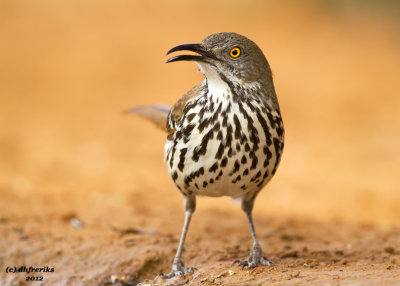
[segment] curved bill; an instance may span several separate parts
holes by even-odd
[[[197,53],[199,55],[179,55],[171,58],[166,61],[167,63],[179,61],[201,61],[205,62],[209,58],[213,59],[217,59],[212,53],[208,51],[200,44],[185,44],[174,47],[167,52],[167,55],[174,52],[179,51],[189,51]]]

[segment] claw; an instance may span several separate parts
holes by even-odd
[[[238,260],[240,259],[236,260],[232,263],[234,264],[238,264],[237,265],[242,267],[243,270],[247,265],[248,267],[248,261],[246,260]]]
[[[265,266],[269,266],[273,265],[273,263],[262,256],[262,251],[260,246],[259,245],[255,245],[250,252],[250,256],[245,260],[235,260],[234,263],[239,265],[237,266],[242,266],[242,269],[249,269],[254,268],[260,264]]]
[[[183,278],[185,274],[190,273],[190,274],[194,272],[194,271],[198,269],[194,267],[189,267],[185,268],[183,261],[180,259],[175,259],[173,264],[171,272],[168,274],[161,274],[161,276],[163,279],[167,279],[171,278],[175,276],[180,276]]]
[[[259,259],[257,263],[255,262],[254,261],[252,257],[250,257],[246,260],[235,260],[234,263],[237,264],[239,265],[237,266],[242,266],[242,269],[249,269],[254,268],[260,264],[265,266],[269,266],[273,265],[273,262],[270,261],[263,258],[263,257]]]
[[[194,272],[195,270],[199,270],[195,267],[189,267],[187,268],[186,269],[186,273],[190,273],[190,274]]]
[[[267,266],[272,266],[273,264],[273,262],[264,258],[265,257],[261,257],[260,262],[262,265]]]

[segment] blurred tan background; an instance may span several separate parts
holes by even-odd
[[[308,217],[315,219],[334,218],[348,220],[394,223],[400,220],[400,189],[399,185],[400,147],[400,30],[399,5],[396,1],[127,1],[15,1],[1,0],[0,8],[0,215],[30,216],[65,211],[75,211],[88,220],[107,215],[110,220],[137,215],[146,223],[145,210],[153,210],[147,215],[165,217],[164,211],[172,209],[181,215],[182,202],[179,193],[170,179],[163,161],[164,134],[142,119],[120,114],[127,108],[138,105],[156,103],[172,104],[203,77],[192,63],[165,64],[165,52],[175,45],[200,41],[210,33],[232,31],[248,36],[262,48],[271,65],[286,127],[286,148],[277,175],[260,195],[254,211],[259,214]],[[230,208],[237,213],[241,211],[225,199],[205,199],[199,200],[199,208]]]

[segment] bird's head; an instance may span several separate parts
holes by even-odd
[[[260,48],[251,40],[241,35],[234,33],[225,33],[211,34],[199,44],[185,44],[177,46],[168,51],[167,55],[173,52],[180,51],[190,51],[198,54],[196,55],[180,55],[170,58],[167,63],[179,61],[195,61],[207,78],[218,76],[226,79],[234,83],[243,84],[261,83],[264,81],[270,81],[271,75],[271,71],[268,63]]]

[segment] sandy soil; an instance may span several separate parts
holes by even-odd
[[[2,218],[1,227],[2,244],[1,249],[3,266],[23,265],[39,267],[47,266],[54,267],[54,273],[37,274],[33,276],[44,276],[45,285],[134,285],[138,283],[156,285],[320,285],[397,285],[400,280],[399,262],[400,256],[399,227],[377,226],[373,224],[355,224],[336,221],[318,222],[295,218],[290,219],[256,216],[256,221],[261,242],[265,253],[276,265],[269,267],[259,267],[249,270],[244,269],[232,263],[236,258],[246,258],[251,244],[245,220],[236,212],[204,208],[197,213],[189,236],[184,255],[187,265],[194,265],[199,269],[193,274],[166,280],[161,279],[159,274],[168,272],[179,239],[178,228],[160,218],[159,222],[165,226],[154,228],[142,228],[129,226],[139,224],[135,219],[131,219],[131,225],[124,224],[125,228],[115,227],[118,222],[105,218],[100,221],[87,222],[82,228],[74,229],[69,220],[76,215],[71,213],[21,218]],[[2,274],[2,285],[29,285],[33,282],[25,282],[27,274]],[[173,215],[162,215],[166,221],[172,220],[181,223],[177,212],[172,211]],[[150,215],[145,212],[140,212],[141,216]],[[171,210],[165,209],[166,213],[170,214]]]
[[[356,1],[329,5],[319,0],[300,5],[293,1],[256,1],[250,5],[229,1],[180,2],[88,1],[2,1],[0,14],[0,285],[235,285],[400,285],[400,195],[398,173],[400,166],[400,117],[399,113],[400,33],[396,4],[360,4]],[[265,254],[275,265],[247,270],[232,264],[235,259],[245,258],[252,243],[244,213],[227,198],[200,198],[188,235],[184,255],[185,265],[198,267],[194,274],[165,281],[157,275],[169,272],[183,222],[182,199],[172,182],[162,161],[165,134],[141,119],[120,114],[128,107],[151,103],[173,103],[202,77],[191,64],[165,64],[165,51],[178,44],[199,41],[209,34],[221,31],[235,31],[253,38],[266,53],[272,67],[287,132],[286,147],[278,173],[257,199],[254,212],[256,227]],[[53,267],[55,272],[38,274],[6,273],[6,268],[14,266]],[[27,276],[44,277],[42,282],[25,281]]]

